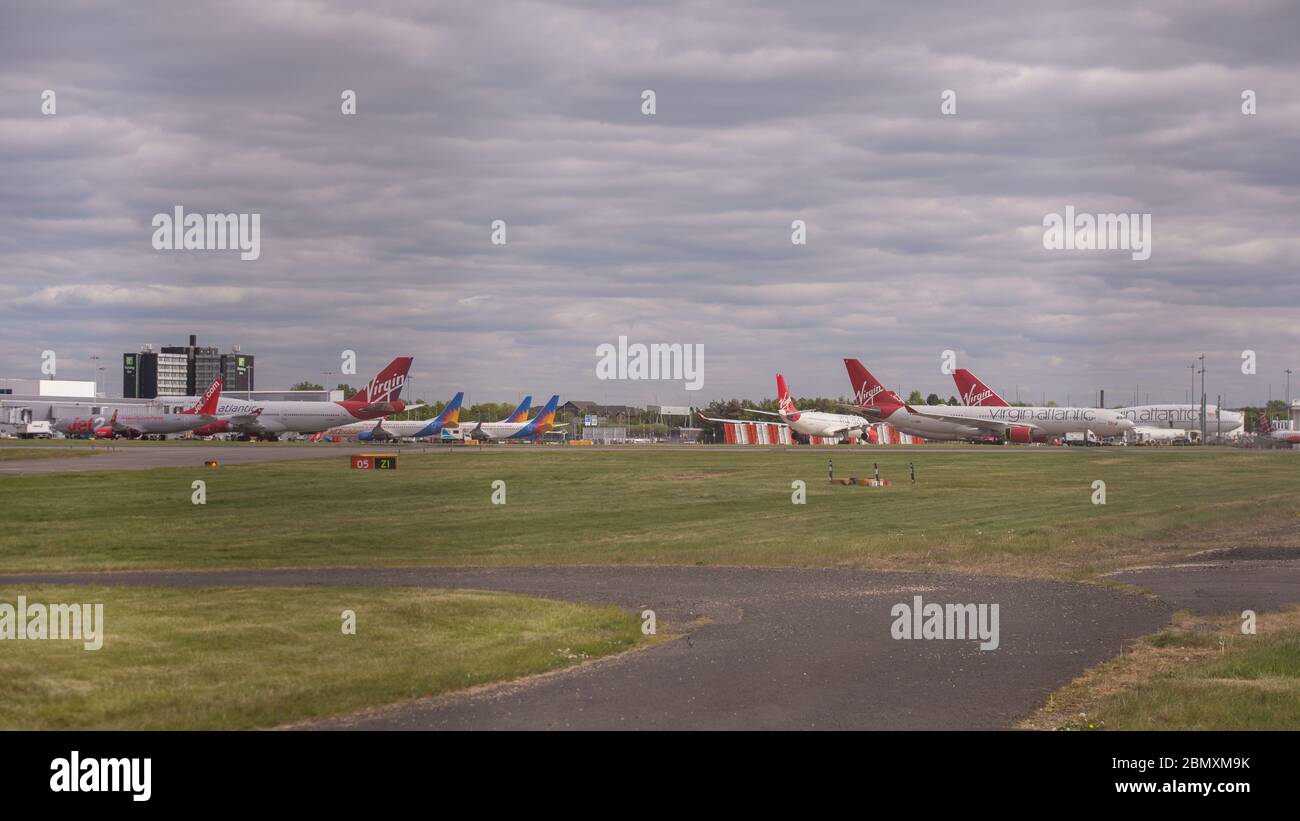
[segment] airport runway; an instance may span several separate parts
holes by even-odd
[[[1151,591],[1176,608],[1189,610],[1200,615],[1236,615],[1247,609],[1260,613],[1287,609],[1300,603],[1300,546],[1258,546],[1214,551],[1195,557],[1191,561],[1176,565],[1133,569],[1107,574],[1105,578],[1137,586]]]
[[[384,448],[355,446],[339,447],[277,446],[273,444],[250,444],[244,445],[150,445],[101,447],[94,456],[69,456],[65,458],[17,459],[0,462],[0,476],[116,470],[134,470],[167,467],[203,467],[206,460],[216,460],[223,465],[250,464],[277,461],[318,458],[355,452],[373,452]]]
[[[654,610],[661,631],[687,632],[656,646],[568,670],[466,694],[428,699],[310,725],[322,729],[989,729],[1009,727],[1039,706],[1053,690],[1169,622],[1170,608],[1149,598],[1093,585],[1016,579],[866,571],[637,566],[631,567],[570,567],[164,571],[53,574],[0,577],[4,585],[43,582],[161,586],[416,586],[496,590]],[[891,637],[892,607],[920,595],[927,604],[999,604],[999,648],[985,652],[968,640],[897,640]]]

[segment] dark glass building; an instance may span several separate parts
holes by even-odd
[[[238,345],[229,353],[222,354],[217,347],[197,346],[197,335],[190,335],[188,346],[167,346],[156,352],[148,344],[139,352],[123,354],[123,398],[155,398],[159,396],[197,396],[220,374],[224,377],[223,391],[255,391],[253,355],[241,352]]]

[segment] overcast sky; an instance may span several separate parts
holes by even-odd
[[[252,2],[212,4],[7,3],[0,10],[0,377],[38,377],[42,350],[59,353],[59,377],[90,378],[92,353],[107,359],[110,393],[120,392],[120,353],[187,339],[257,354],[259,388],[338,379],[341,350],[358,352],[358,384],[395,355],[413,354],[415,393],[432,400],[465,389],[472,401],[505,401],[523,394],[626,403],[702,404],[715,397],[770,397],[780,369],[797,395],[848,393],[842,357],[858,356],[891,387],[954,394],[939,365],[944,349],[1006,396],[1093,404],[1097,387],[1116,401],[1185,401],[1193,357],[1206,353],[1209,391],[1237,404],[1283,396],[1286,367],[1300,371],[1300,88],[1300,11],[1289,2],[949,3],[600,3]],[[188,211],[261,213],[261,259],[241,262],[237,252],[154,250],[152,218],[179,205]],[[598,381],[595,347],[623,335],[632,341],[704,345],[705,389],[687,393],[681,381]],[[1043,217],[1065,210],[1151,214],[1153,255],[1140,262],[1124,251],[1044,250]],[[1242,350],[1257,352],[1258,374],[1241,374]],[[790,243],[794,219],[807,221],[807,245]],[[507,222],[507,245],[489,242],[495,219]],[[340,113],[343,90],[356,91],[357,114]],[[41,114],[43,90],[56,91],[57,114]],[[956,92],[956,115],[940,113],[944,90]],[[656,92],[656,114],[642,115],[644,89]],[[1241,113],[1245,89],[1256,92],[1256,115]]]

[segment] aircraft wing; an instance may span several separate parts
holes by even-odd
[[[127,425],[118,421],[117,417],[118,413],[115,409],[111,417],[108,421],[108,426],[112,428],[115,432],[124,433],[134,432],[134,429]]]
[[[863,426],[859,425],[847,425],[828,432],[830,433],[826,435],[835,436],[847,435],[850,432],[863,430]]]
[[[259,418],[263,409],[259,407],[254,409],[252,413],[233,415],[227,418],[227,422],[230,427],[244,433],[260,433],[265,432],[259,422]]]
[[[708,417],[697,411],[696,414],[703,420],[712,422],[729,423],[745,422],[746,420],[715,418]]]
[[[856,412],[868,417],[884,419],[884,414],[878,406],[860,406],[853,403],[835,403],[838,407]]]
[[[387,415],[398,412],[390,402],[377,402],[367,406],[361,410],[362,413]]]
[[[702,412],[696,411],[696,415],[705,421],[727,423],[748,423],[748,420],[721,418],[715,418],[704,416]],[[756,413],[780,417],[779,413],[748,408],[741,411]]]

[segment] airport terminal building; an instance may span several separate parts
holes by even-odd
[[[0,434],[12,436],[23,435],[31,422],[47,421],[60,416],[77,415],[81,403],[96,403],[102,401],[97,396],[97,384],[93,381],[60,380],[50,379],[0,379]]]

